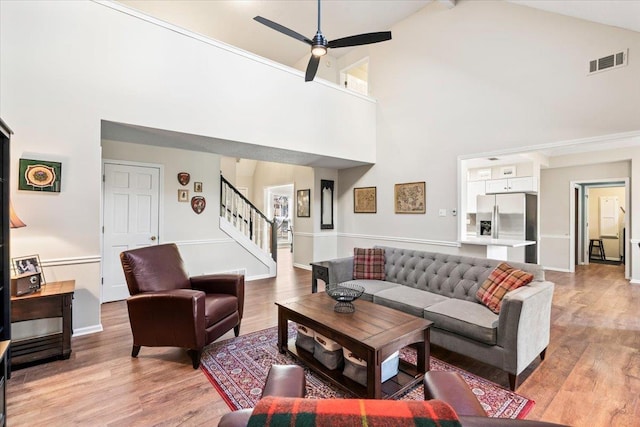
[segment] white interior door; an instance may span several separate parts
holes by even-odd
[[[153,245],[157,245],[159,241],[159,183],[160,171],[159,167],[120,164],[105,162],[104,167],[103,212],[103,271],[102,302],[108,302],[126,299],[129,294],[119,258],[121,252],[128,249]]]

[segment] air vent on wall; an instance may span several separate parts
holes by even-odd
[[[606,71],[627,65],[628,59],[628,48],[627,50],[612,54],[598,59],[592,60],[589,63],[589,74],[597,73],[602,71]]]

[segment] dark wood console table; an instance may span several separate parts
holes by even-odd
[[[59,332],[31,338],[12,340],[11,347],[11,363],[16,365],[53,357],[59,357],[65,359],[69,358],[71,351],[72,319],[72,301],[75,288],[75,280],[55,282],[45,284],[39,292],[17,297],[11,297],[11,322],[15,323],[24,321],[49,318],[62,318],[62,330]]]

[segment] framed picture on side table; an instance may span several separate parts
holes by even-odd
[[[12,258],[12,265],[15,271],[16,275],[20,275],[28,273],[39,273],[41,280],[41,285],[46,283],[42,269],[41,263],[38,255],[30,255],[22,257]]]

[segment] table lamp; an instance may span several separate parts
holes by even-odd
[[[17,215],[15,212],[11,201],[10,202],[9,216],[10,228],[18,228],[25,227],[26,225]]]

